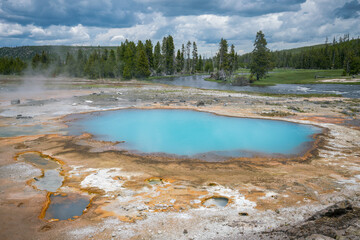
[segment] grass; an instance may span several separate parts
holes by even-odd
[[[244,93],[261,96],[276,97],[301,97],[305,98],[320,97],[341,97],[341,95],[333,94],[282,94],[266,93],[248,92],[246,92]]]
[[[256,86],[273,86],[277,84],[351,84],[360,85],[359,82],[343,82],[333,83],[335,82],[330,83],[322,82],[322,80],[329,79],[343,79],[350,78],[342,76],[343,71],[342,69],[328,70],[306,69],[292,69],[278,68],[271,71],[266,78],[256,81],[251,85]],[[234,73],[249,73],[249,69],[240,69]],[[207,78],[204,80],[222,83],[225,81],[211,79]],[[319,78],[315,78],[316,75]]]
[[[346,78],[342,75],[343,69],[329,70],[323,70],[301,69],[275,69],[269,73],[267,77],[253,83],[254,86],[266,86],[280,84],[323,84],[325,83],[320,81],[326,79],[339,78]],[[340,84],[360,84],[360,83],[337,83]],[[319,76],[322,78],[315,78],[315,76]]]
[[[330,84],[325,82],[322,82],[322,80],[329,79],[343,79],[350,78],[342,76],[343,71],[342,69],[328,70],[306,69],[292,69],[278,68],[271,71],[266,78],[256,81],[251,85],[256,86],[273,86],[277,84]],[[238,74],[241,73],[249,73],[249,69],[240,69],[234,72]],[[329,83],[332,84],[353,84],[360,85],[360,83],[348,82],[339,82],[337,83]],[[221,83],[225,81],[211,79],[206,77],[205,81],[211,81]],[[316,75],[319,78],[315,78]]]
[[[216,90],[212,89],[212,91],[217,91],[231,93],[242,93],[250,95],[260,96],[273,97],[296,97],[310,98],[315,97],[341,97],[341,95],[333,94],[323,94],[319,93],[309,94],[287,94],[269,93],[257,92],[243,91],[225,90]]]
[[[183,77],[197,75],[205,75],[208,73],[206,72],[197,72],[199,73],[189,74],[179,74],[173,75],[157,76],[153,76],[145,78],[145,80],[161,79],[164,79],[178,77]]]

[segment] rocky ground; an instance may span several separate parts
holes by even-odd
[[[0,156],[0,239],[232,239],[359,239],[360,220],[360,140],[359,99],[331,98],[273,97],[240,93],[169,86],[135,81],[121,82],[102,80],[33,78],[29,79],[0,78]],[[232,159],[213,163],[197,159],[179,159],[175,156],[138,155],[118,150],[114,143],[94,141],[90,135],[68,136],[66,122],[75,116],[70,114],[124,108],[177,108],[211,112],[230,116],[275,119],[314,125],[324,128],[324,134],[320,136],[316,150],[306,156],[288,159],[274,157],[247,159]],[[48,191],[40,190],[33,183],[44,176],[44,168],[24,162],[21,157],[23,152],[39,153],[60,164],[64,180],[57,192],[63,194],[81,193],[91,198],[91,203],[83,215],[73,220],[54,221],[42,218],[41,214],[49,202]],[[215,196],[228,198],[229,202],[226,207],[205,206],[204,201]]]

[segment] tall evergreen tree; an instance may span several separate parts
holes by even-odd
[[[181,72],[182,68],[182,62],[180,48],[177,52],[176,59],[176,70],[178,73]]]
[[[107,77],[114,78],[116,74],[115,75],[116,64],[116,60],[115,51],[112,49],[111,49],[105,64],[105,76]]]
[[[125,52],[124,55],[124,69],[123,76],[128,79],[134,76],[135,74],[136,68],[135,61],[136,47],[134,42],[130,41],[126,46]]]
[[[166,57],[165,55],[166,63],[166,74],[170,75],[174,73],[175,69],[174,65],[175,53],[175,47],[174,45],[173,38],[170,34],[167,38],[166,43]]]
[[[139,77],[144,78],[142,77],[147,77],[151,74],[147,56],[144,49],[139,49],[137,53],[138,57],[137,58],[136,72],[136,76]]]
[[[252,52],[252,60],[250,70],[251,74],[255,75],[256,76],[256,80],[258,80],[265,77],[267,73],[271,68],[270,56],[270,52],[268,48],[266,47],[267,43],[265,36],[262,32],[263,31],[259,31],[258,33],[257,31],[256,38],[254,44],[254,49]]]
[[[157,42],[156,46],[155,44],[154,53],[154,70],[158,73],[162,72],[161,71],[161,64],[162,60],[161,49],[160,42]]]
[[[214,71],[213,62],[213,60],[212,59],[208,59],[207,61],[206,59],[204,70],[209,73]]]
[[[220,70],[224,70],[228,69],[229,62],[228,59],[228,45],[227,40],[226,40],[222,38],[219,45],[218,60],[219,71]]]
[[[203,70],[203,62],[202,57],[200,54],[196,69],[198,72],[202,72]]]
[[[150,40],[146,40],[145,45],[145,49],[146,55],[148,59],[148,61],[150,68],[153,68],[154,57],[153,54],[153,46],[151,40],[149,39]]]
[[[228,68],[231,74],[233,72],[237,69],[237,54],[235,52],[235,47],[232,43],[231,47],[229,55],[228,53],[229,68]]]
[[[198,58],[197,46],[195,42],[193,42],[192,60],[192,71],[193,73],[197,70]]]
[[[73,56],[70,52],[67,52],[65,63],[66,67],[66,73],[71,76],[76,76],[76,71],[77,69],[76,62]]]
[[[190,72],[191,68],[191,62],[190,55],[191,43],[189,40],[186,45],[186,55],[185,70],[186,72]]]
[[[185,48],[183,43],[182,45],[180,59],[181,57],[181,70],[184,71],[185,69],[185,58],[184,60]]]

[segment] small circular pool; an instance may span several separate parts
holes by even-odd
[[[126,109],[122,110],[99,112],[82,115],[80,119],[70,122],[70,134],[78,134],[85,132],[93,134],[97,140],[120,141],[119,147],[123,149],[145,153],[161,153],[192,156],[197,156],[205,154],[211,154],[229,157],[249,157],[255,154],[301,154],[313,140],[313,135],[321,132],[321,129],[310,125],[297,124],[283,121],[230,117],[216,115],[211,113],[188,110],[176,110],[154,109],[149,110],[137,109]]]

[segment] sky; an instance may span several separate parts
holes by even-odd
[[[230,44],[234,44],[236,51],[240,54],[252,51],[255,37],[259,30],[263,31],[268,42],[268,47],[272,50],[278,50],[324,43],[327,36],[331,42],[334,36],[339,37],[349,33],[351,37],[357,38],[360,34],[360,0],[120,0],[0,0],[0,47],[11,47],[29,45],[70,45],[115,46],[128,39],[134,41],[150,39],[154,42],[159,41],[165,36],[170,35],[174,37],[175,47],[180,48],[182,43],[189,41],[196,41],[199,53],[208,57],[216,54],[221,37],[226,39]]]

